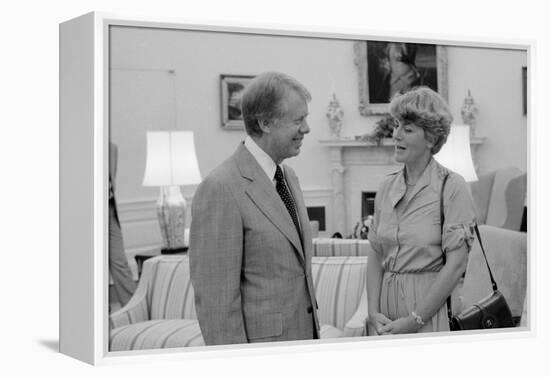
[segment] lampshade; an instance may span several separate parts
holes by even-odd
[[[439,152],[434,157],[440,164],[453,171],[461,175],[468,182],[477,181],[477,176],[472,158],[470,142],[470,130],[468,125],[452,125],[447,141]]]
[[[193,132],[187,131],[156,131],[152,132],[147,132],[147,155],[145,172],[143,182],[143,186],[173,186],[199,184],[201,180],[194,144]]]

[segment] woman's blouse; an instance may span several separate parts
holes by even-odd
[[[392,174],[382,183],[375,200],[375,213],[374,220],[368,235],[371,246],[381,257],[383,269],[388,272],[411,273],[432,272],[439,271],[444,263],[442,252],[447,253],[460,248],[465,244],[470,251],[474,238],[473,227],[475,220],[475,210],[469,188],[463,177],[445,168],[432,158],[416,184],[409,187],[409,192],[405,195],[407,191],[404,172],[404,168]],[[449,174],[444,191],[444,225],[442,234],[440,218],[440,199],[442,183],[446,174]]]

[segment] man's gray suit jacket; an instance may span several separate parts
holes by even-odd
[[[291,168],[283,166],[288,187],[294,199],[302,233],[301,238],[274,185],[245,146],[241,144],[235,153],[212,172],[199,186],[193,199],[189,254],[191,275],[195,296],[196,310],[202,334],[207,345],[311,339],[319,338],[319,324],[317,316],[317,307],[311,273],[312,242],[308,216],[297,177]]]

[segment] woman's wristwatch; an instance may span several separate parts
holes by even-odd
[[[411,315],[414,319],[417,324],[421,326],[424,326],[425,324],[421,316],[417,314],[413,311],[412,313],[411,311]]]

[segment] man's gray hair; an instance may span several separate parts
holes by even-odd
[[[259,122],[279,119],[284,116],[286,109],[283,108],[283,100],[290,90],[293,90],[301,96],[308,102],[312,99],[308,90],[302,84],[292,77],[279,72],[265,72],[255,77],[247,86],[244,91],[241,102],[241,108],[247,134],[251,136],[261,136],[263,132],[260,127]]]

